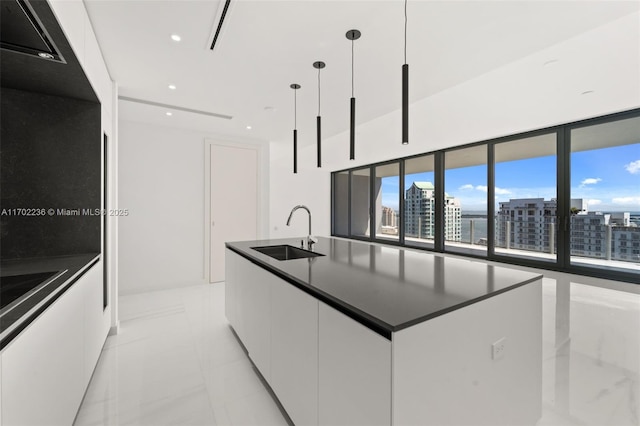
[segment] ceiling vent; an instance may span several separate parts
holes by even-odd
[[[0,46],[2,49],[57,62],[66,63],[56,46],[27,0],[4,0],[0,2],[1,7],[0,14],[1,19],[0,26]]]
[[[220,39],[222,34],[224,20],[228,15],[230,11],[231,0],[222,0],[215,20],[214,23],[212,34],[210,38],[212,40],[210,46],[210,50],[213,50]],[[216,27],[215,22],[218,22]],[[221,3],[224,1],[224,4]]]

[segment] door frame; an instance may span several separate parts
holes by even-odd
[[[269,171],[269,155],[268,145],[266,148],[264,143],[255,143],[244,141],[235,141],[227,139],[211,138],[205,138],[203,143],[204,173],[204,200],[203,229],[204,233],[203,260],[203,278],[206,283],[210,283],[211,222],[211,150],[213,145],[236,148],[251,149],[256,151],[257,155],[257,229],[258,239],[264,239],[268,235],[269,213],[268,205]]]

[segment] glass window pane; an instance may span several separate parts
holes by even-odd
[[[571,217],[570,224],[571,264],[625,271],[640,271],[640,117],[628,119],[571,130]]]
[[[348,197],[349,171],[334,173],[333,204],[333,235],[348,236]]]
[[[405,169],[404,218],[405,245],[434,248],[435,221],[434,158],[433,154],[409,159],[405,161]]]
[[[445,247],[446,251],[486,255],[487,245],[487,149],[485,144],[473,147],[445,152],[445,227],[444,231]]]
[[[399,224],[399,162],[375,167],[375,187],[376,201],[376,238],[398,240],[399,238],[398,228]]]
[[[555,262],[557,258],[557,220],[556,216],[557,196],[556,171],[557,167],[556,144],[556,133],[543,135],[501,143],[495,145],[495,209],[496,215],[495,254]]]
[[[370,197],[370,171],[368,167],[364,169],[354,170],[351,177],[351,235],[356,236],[370,236],[370,218],[369,211],[370,205],[369,201]]]

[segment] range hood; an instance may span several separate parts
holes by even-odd
[[[2,0],[0,3],[1,7],[0,12],[1,21],[0,26],[0,46],[2,49],[57,62],[66,63],[58,49],[32,7],[27,0]]]

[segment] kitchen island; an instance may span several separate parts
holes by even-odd
[[[394,424],[535,424],[541,413],[541,276],[504,267],[412,250],[333,238],[320,238],[312,250],[320,256],[287,260],[278,260],[253,248],[280,245],[300,246],[300,239],[250,241],[226,243],[226,315],[254,364],[295,424]]]

